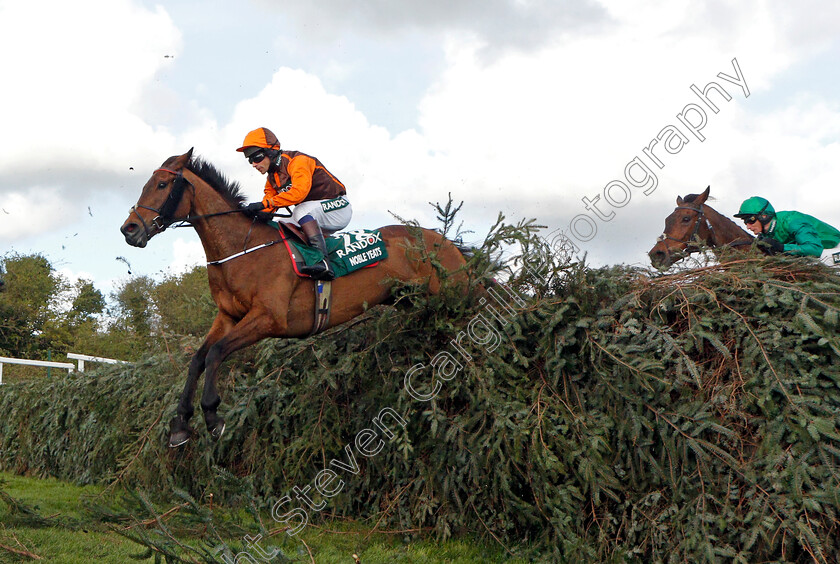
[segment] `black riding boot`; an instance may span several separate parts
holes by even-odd
[[[333,280],[335,275],[327,259],[327,254],[326,243],[321,229],[317,222],[313,220],[301,225],[302,230],[307,237],[310,244],[320,250],[325,257],[323,261],[310,266],[306,266],[300,269],[301,273],[309,275],[320,280]]]

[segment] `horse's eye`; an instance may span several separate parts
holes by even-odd
[[[684,222],[688,222],[691,218],[688,216],[683,216],[682,221]]]
[[[161,182],[158,185],[158,190],[166,188],[167,184],[167,182]]]

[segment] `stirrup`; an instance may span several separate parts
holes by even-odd
[[[309,275],[320,280],[334,280],[336,276],[325,259],[315,264],[306,266],[300,269],[301,273]]]

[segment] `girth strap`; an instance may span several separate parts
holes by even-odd
[[[309,336],[316,334],[326,328],[329,322],[331,307],[331,291],[332,281],[321,281],[316,281],[315,296],[315,319],[313,328]]]

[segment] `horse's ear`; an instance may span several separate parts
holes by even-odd
[[[682,197],[678,196],[676,200],[676,204],[679,206],[683,206],[684,204]]]
[[[190,161],[192,157],[193,149],[195,148],[191,148],[188,152],[182,155],[177,157],[174,163],[174,169],[179,170],[185,167]]]
[[[710,191],[710,184],[698,197],[695,201],[695,203],[702,205],[707,199],[709,195]]]

